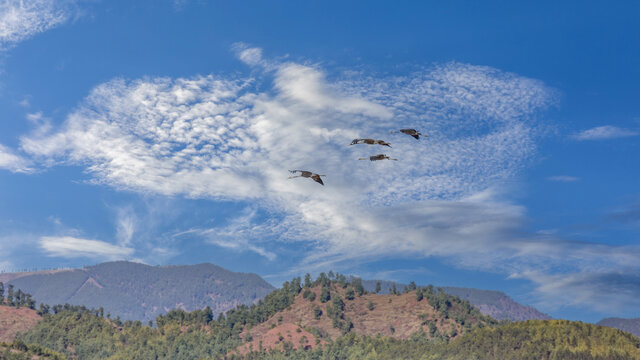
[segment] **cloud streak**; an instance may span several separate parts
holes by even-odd
[[[45,236],[40,238],[39,243],[40,248],[46,252],[49,256],[71,258],[85,257],[98,259],[111,260],[117,260],[128,259],[134,253],[134,249],[122,246],[115,245],[102,241],[85,239],[68,236]]]
[[[640,132],[636,131],[613,126],[608,125],[596,127],[582,131],[573,135],[572,138],[579,141],[598,140],[606,140],[610,139],[631,137],[635,136],[640,135]]]
[[[562,175],[559,175],[555,176],[547,177],[547,180],[557,182],[575,182],[579,180],[580,180],[580,178],[572,176]]]

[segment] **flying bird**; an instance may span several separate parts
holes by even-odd
[[[322,175],[303,170],[290,170],[288,171],[292,174],[300,173],[300,175],[295,176],[291,176],[287,179],[297,178],[298,177],[310,178],[322,185],[324,186],[324,184],[321,178],[322,176],[326,176],[327,175]]]
[[[415,139],[419,139],[420,135],[422,135],[421,133],[414,129],[401,129],[398,131],[392,131],[389,133],[403,133],[411,136],[415,138]],[[425,136],[424,134],[423,136]]]
[[[391,147],[389,143],[382,140],[376,140],[368,138],[363,138],[365,139],[354,139],[351,143],[350,145],[363,144],[376,145],[374,144]]]
[[[370,158],[360,158],[357,160],[368,160],[372,161],[385,160],[392,160],[397,161],[398,159],[391,158],[388,156],[384,154],[377,154],[379,155],[375,155],[368,157]]]

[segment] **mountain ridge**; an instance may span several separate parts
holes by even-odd
[[[608,317],[610,318],[605,318],[599,321],[596,325],[605,326],[625,331],[633,334],[638,337],[640,337],[640,318],[626,318]]]
[[[111,315],[131,320],[152,320],[158,315],[176,308],[187,310],[195,310],[209,306],[216,315],[241,304],[249,305],[256,302],[272,291],[274,287],[256,274],[233,272],[213,264],[205,263],[190,265],[151,266],[144,264],[122,261],[103,263],[78,269],[67,269],[59,271],[42,271],[29,274],[4,274],[3,279],[10,279],[7,283],[32,294],[38,301],[52,305],[66,303],[96,308],[102,307]]]

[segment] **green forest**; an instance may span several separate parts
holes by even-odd
[[[242,331],[264,322],[291,305],[297,295],[309,298],[308,288],[321,287],[321,301],[330,302],[336,313],[342,300],[336,296],[333,301],[331,289],[338,287],[347,288],[348,297],[362,296],[365,292],[359,279],[347,279],[343,276],[323,273],[316,280],[295,278],[265,297],[263,301],[251,306],[241,305],[214,319],[214,312],[209,308],[188,312],[176,310],[157,317],[155,322],[125,321],[105,315],[102,309],[89,309],[83,306],[59,305],[51,307],[52,313],[45,313],[42,320],[32,330],[18,336],[11,346],[51,351],[52,356],[82,359],[353,359],[582,359],[640,359],[640,339],[623,331],[584,323],[558,320],[533,320],[525,322],[498,322],[482,315],[466,301],[447,294],[431,286],[422,288],[411,285],[403,291],[414,291],[418,301],[425,300],[441,313],[464,323],[467,316],[482,318],[461,335],[451,334],[435,337],[418,332],[405,341],[379,336],[372,337],[354,334],[347,325],[341,336],[334,339],[323,338],[325,345],[311,349],[294,350],[293,344],[284,341],[274,350],[258,349],[246,354],[235,353],[234,349],[246,342],[241,336]],[[335,314],[321,314],[320,316],[340,317]]]

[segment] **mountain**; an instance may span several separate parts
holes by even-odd
[[[450,287],[441,287],[447,293],[461,298],[467,300],[483,314],[498,320],[504,320],[521,321],[538,319],[543,320],[548,320],[552,319],[549,315],[545,314],[530,306],[526,306],[518,303],[504,293],[499,291],[474,289],[472,288]],[[388,294],[395,284],[397,291],[402,292],[407,285],[390,281],[378,280],[363,280],[363,284],[365,289],[370,292],[375,292],[376,283],[380,282],[381,288],[380,294]]]
[[[504,320],[521,321],[538,319],[541,320],[548,320],[552,319],[549,315],[545,314],[530,306],[526,306],[518,303],[502,292],[490,290],[482,290],[470,288],[448,287],[443,287],[444,291],[450,294],[467,300],[473,305],[479,309],[481,313],[488,315],[498,320]]]
[[[173,310],[156,318],[156,328],[145,326],[140,322],[122,322],[117,319],[103,317],[101,313],[81,307],[67,306],[53,314],[46,314],[34,328],[16,339],[25,343],[38,345],[64,353],[70,358],[91,359],[160,359],[231,358],[236,355],[243,357],[258,349],[288,350],[317,348],[350,333],[360,336],[382,336],[395,340],[412,339],[439,342],[447,342],[475,328],[497,325],[496,321],[483,315],[466,301],[436,290],[431,287],[414,289],[403,294],[393,295],[367,294],[357,280],[350,284],[343,278],[333,280],[321,275],[317,280],[301,286],[300,278],[284,283],[282,288],[274,291],[253,306],[240,305],[215,319],[210,309],[191,311]],[[261,354],[253,359],[263,358]]]
[[[596,324],[602,326],[607,326],[613,328],[619,329],[633,334],[636,336],[640,337],[640,318],[624,319],[626,318],[604,318]]]
[[[481,314],[466,301],[430,287],[413,289],[398,295],[367,294],[357,280],[349,283],[339,277],[331,280],[321,275],[316,281],[306,281],[303,287],[299,278],[293,279],[252,306],[240,305],[215,320],[210,309],[192,311],[174,310],[158,317],[156,327],[148,327],[139,322],[122,322],[104,317],[98,312],[79,307],[68,306],[54,314],[48,314],[32,329],[17,338],[13,345],[24,344],[66,354],[67,358],[92,360],[193,359],[279,360],[286,359],[404,359],[492,360],[497,359],[606,360],[640,359],[640,339],[624,331],[578,322],[559,320],[535,320],[501,323]]]
[[[123,261],[105,263],[80,269],[26,273],[2,274],[0,281],[7,280],[17,288],[32,294],[37,301],[53,305],[66,303],[94,308],[103,307],[105,312],[112,316],[130,320],[152,320],[158,315],[174,309],[193,310],[209,306],[216,315],[241,304],[253,304],[272,291],[274,287],[255,274],[236,273],[208,263],[188,266],[151,266],[143,264]]]

